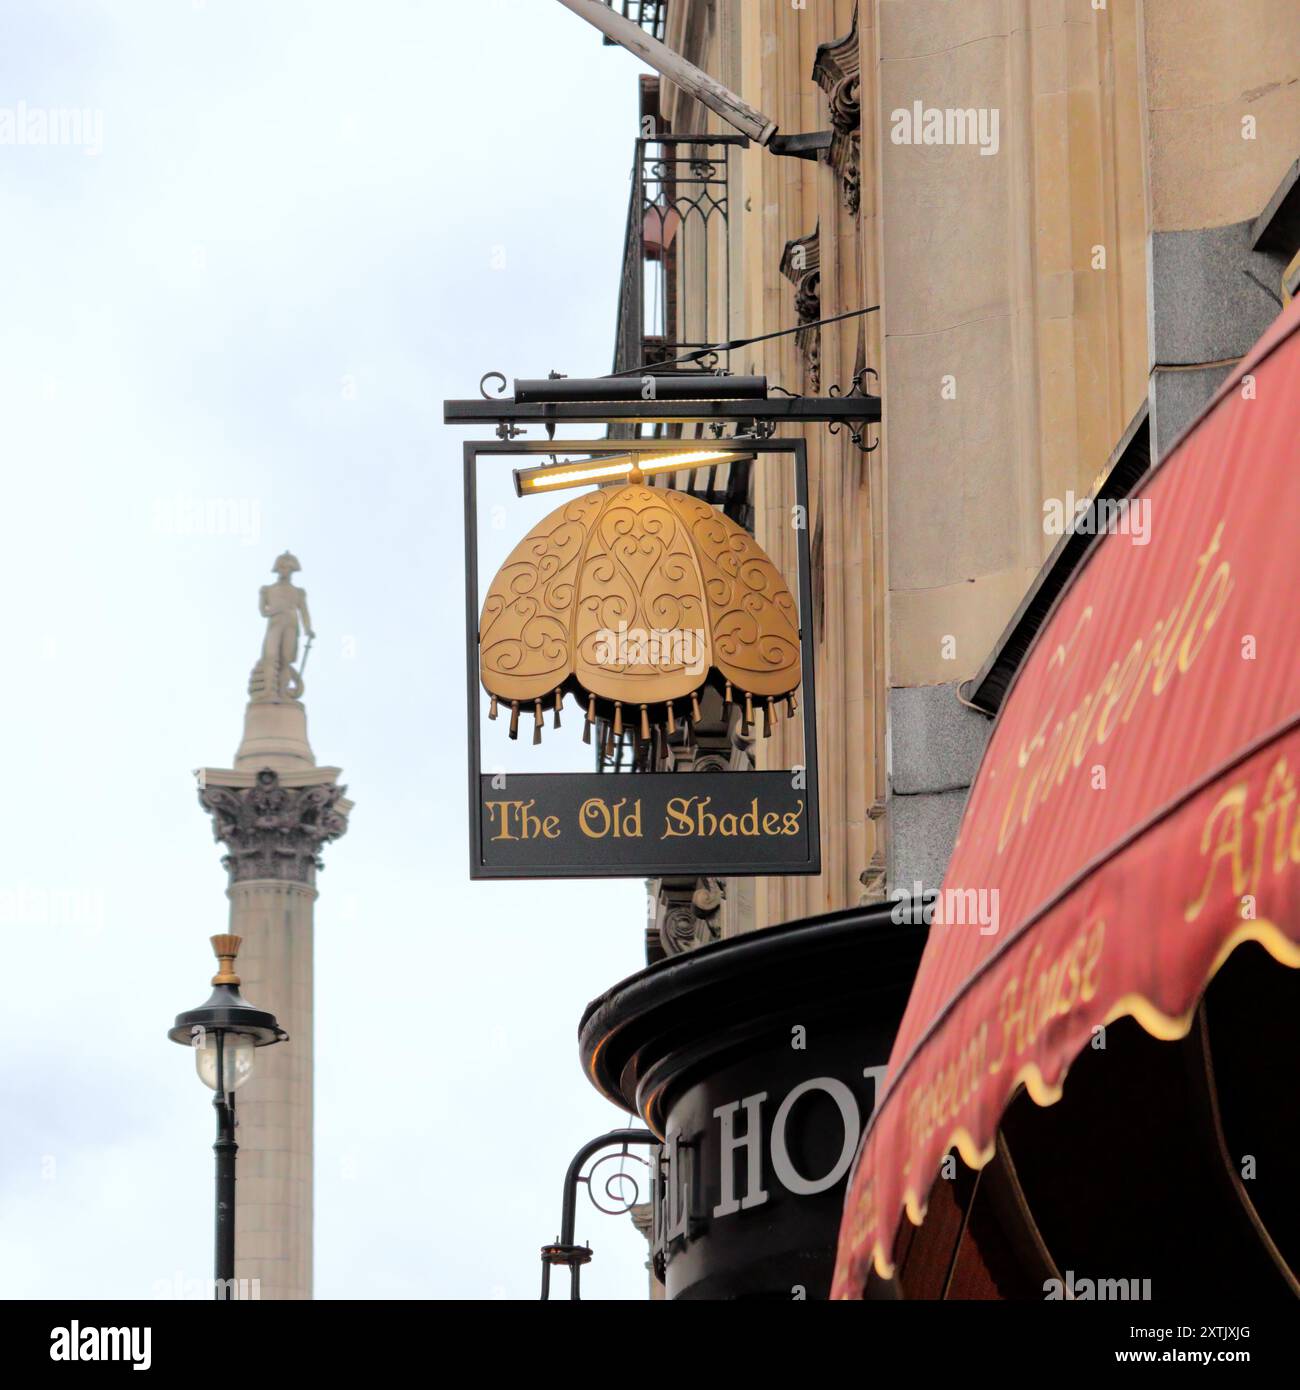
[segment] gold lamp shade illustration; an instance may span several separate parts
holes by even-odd
[[[765,735],[770,735],[780,700],[792,715],[801,675],[799,622],[794,599],[776,567],[749,533],[705,502],[675,490],[648,486],[634,473],[630,482],[584,493],[563,503],[530,531],[501,566],[484,599],[479,630],[480,676],[496,719],[499,702],[510,705],[510,737],[517,737],[520,709],[534,713],[534,743],[540,742],[544,708],[553,707],[557,728],[565,691],[573,693],[585,710],[584,742],[598,714],[607,719],[611,737],[621,738],[626,720],[641,739],[650,739],[652,724],[672,735],[680,718],[700,719],[700,694],[711,680],[723,689],[725,702],[742,702],[747,732],[757,703],[763,711]]]

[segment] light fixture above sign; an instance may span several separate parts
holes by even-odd
[[[518,496],[612,482],[627,482],[654,475],[753,459],[752,452],[724,449],[704,450],[648,455],[621,454],[563,461],[542,466],[514,470],[515,491]]]
[[[544,379],[515,379],[513,401],[521,405],[559,405],[579,403],[676,402],[741,402],[767,399],[769,388],[766,376],[742,376],[699,369],[675,369],[670,372],[647,370],[593,378],[568,377],[556,374]]]

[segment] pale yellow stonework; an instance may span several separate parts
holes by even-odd
[[[889,694],[938,685],[956,685],[977,673],[1059,537],[1044,527],[1044,503],[1088,495],[1152,388],[1150,248],[1154,233],[1227,227],[1257,216],[1300,151],[1300,2],[1284,0],[863,0],[856,6],[861,82],[860,208],[851,214],[828,164],[778,156],[752,145],[742,153],[733,186],[731,322],[710,308],[713,331],[745,337],[795,324],[794,286],[779,271],[785,243],[819,230],[821,316],[877,303],[880,312],[821,329],[821,394],[869,364],[885,403],[879,449],[867,456],[819,426],[805,430],[824,607],[817,652],[824,873],[817,880],[762,880],[730,890],[725,935],[857,902],[882,890],[889,784]],[[852,0],[678,0],[668,7],[667,42],[792,132],[829,128],[827,99],[810,78],[818,44],[848,35],[856,12]],[[920,99],[926,106],[997,110],[999,150],[895,143],[893,113]],[[788,573],[795,556],[787,481],[756,470],[757,539]],[[792,391],[812,391],[793,337],[758,344],[731,365]],[[675,133],[727,128],[667,83],[660,104]],[[785,727],[769,745],[773,765],[791,756]]]

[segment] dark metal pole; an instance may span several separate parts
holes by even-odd
[[[232,1288],[235,1272],[235,1194],[237,1145],[234,1135],[234,1094],[226,1095],[224,1088],[224,1033],[216,1031],[217,1062],[217,1091],[213,1102],[217,1112],[217,1138],[214,1144],[216,1193],[215,1234],[215,1278],[214,1299],[224,1300]]]

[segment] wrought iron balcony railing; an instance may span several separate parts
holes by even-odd
[[[608,6],[640,26],[647,33],[662,42],[665,36],[667,0],[604,0]],[[603,41],[605,45],[613,46],[613,40],[605,36]]]
[[[731,150],[749,143],[742,135],[661,135],[636,140],[619,300],[613,371],[620,374],[644,365],[659,366],[728,338],[730,323],[729,199]],[[705,360],[697,366],[728,367],[726,360]]]

